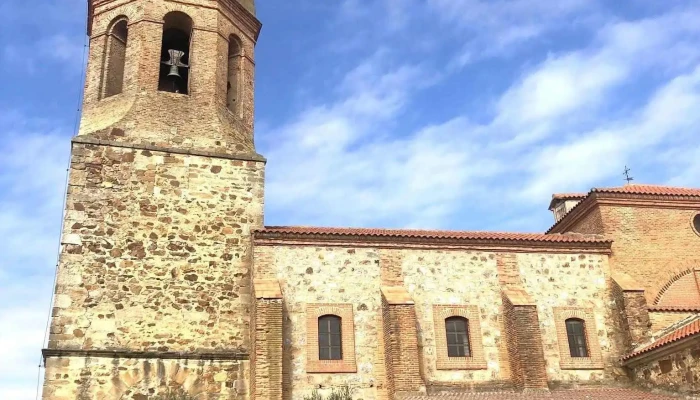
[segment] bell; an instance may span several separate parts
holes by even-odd
[[[179,71],[179,67],[188,67],[188,65],[182,62],[182,57],[186,54],[182,51],[173,49],[169,49],[168,52],[170,56],[170,60],[162,62],[162,63],[171,67],[167,77],[172,77],[181,78]]]
[[[170,77],[181,78],[180,74],[179,73],[179,67],[176,65],[171,65],[170,70],[170,71],[167,76]]]

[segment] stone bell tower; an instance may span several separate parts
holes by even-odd
[[[264,158],[256,153],[253,140],[254,48],[261,26],[255,15],[253,0],[88,0],[88,30],[90,45],[80,132],[72,141],[70,175],[48,348],[43,351],[46,369],[43,398],[58,400],[117,399],[130,400],[160,399],[167,394],[184,394],[193,399],[249,399],[250,381],[251,258],[250,231],[263,225]]]

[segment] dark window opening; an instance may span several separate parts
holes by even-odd
[[[700,235],[700,214],[697,214],[693,219],[693,225],[696,232]]]
[[[229,38],[227,77],[227,86],[226,101],[227,107],[231,112],[235,112],[237,108],[239,100],[239,81],[240,77],[242,52],[240,42],[237,37],[231,35]]]
[[[469,335],[468,320],[461,317],[450,317],[445,320],[445,326],[447,342],[448,357],[471,357],[471,353]]]
[[[189,67],[190,54],[191,36],[193,24],[191,18],[185,14],[180,12],[172,12],[165,15],[164,22],[161,51],[161,59],[158,90],[176,93],[189,94],[189,79],[190,65]]]
[[[341,318],[333,315],[328,315],[318,318],[319,360],[342,360],[342,339]]]
[[[122,17],[116,20],[108,31],[106,54],[106,60],[104,82],[103,97],[109,97],[121,93],[123,89],[124,72],[125,66],[128,35],[128,24],[126,19]]]
[[[588,357],[589,355],[587,345],[585,325],[584,321],[579,319],[572,319],[574,318],[565,320],[570,353],[571,357]]]

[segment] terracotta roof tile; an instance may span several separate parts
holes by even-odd
[[[677,196],[700,197],[700,189],[694,188],[687,188],[658,185],[640,184],[633,184],[618,187],[602,188],[592,188],[587,195],[562,218],[551,226],[545,233],[551,232],[565,220],[567,216],[571,214],[576,209],[593,193],[610,194],[650,195],[663,196]],[[550,202],[550,210],[552,204]]]
[[[700,312],[700,306],[649,306],[647,310],[654,312],[654,311],[661,312]]]
[[[402,398],[406,400],[474,400],[478,399],[503,400],[518,400],[522,399],[545,400],[667,400],[678,399],[678,397],[669,395],[657,394],[633,389],[611,388],[593,389],[554,390],[550,392],[529,392],[525,393],[509,392],[490,392],[458,393],[427,395],[415,395]]]
[[[654,341],[650,344],[622,358],[625,361],[659,348],[686,338],[696,335],[700,333],[700,319],[696,319],[691,322],[678,328]]]
[[[687,188],[653,185],[632,184],[619,187],[605,188],[593,188],[590,192],[601,193],[639,194],[657,195],[678,196],[685,196],[700,197],[700,189]]]
[[[465,240],[486,240],[540,242],[555,243],[611,243],[611,240],[592,235],[568,234],[545,234],[463,231],[420,230],[402,229],[347,228],[325,227],[283,226],[271,226],[255,231],[256,237],[263,237],[269,235],[317,235],[340,236],[354,236],[400,238],[450,239]]]

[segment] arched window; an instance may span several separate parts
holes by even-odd
[[[342,343],[341,318],[334,315],[326,315],[318,318],[318,330],[319,352],[319,360],[342,360]]]
[[[123,88],[124,73],[126,57],[126,51],[128,36],[128,20],[124,17],[118,17],[112,23],[108,31],[107,39],[105,70],[103,85],[103,97],[109,97],[121,93]]]
[[[237,109],[239,101],[239,84],[241,73],[242,46],[239,40],[236,36],[232,35],[229,38],[228,60],[227,77],[227,88],[226,97],[227,107],[230,111],[235,113]]]
[[[565,321],[570,353],[571,357],[587,357],[589,356],[586,337],[585,323],[583,320],[575,318],[570,318]]]
[[[193,24],[192,19],[184,13],[175,11],[165,15],[164,20],[161,53],[161,60],[158,90],[176,93],[188,94],[190,49]]]
[[[461,317],[452,317],[445,319],[445,327],[447,342],[448,357],[471,357],[471,353],[469,336],[468,319]]]

